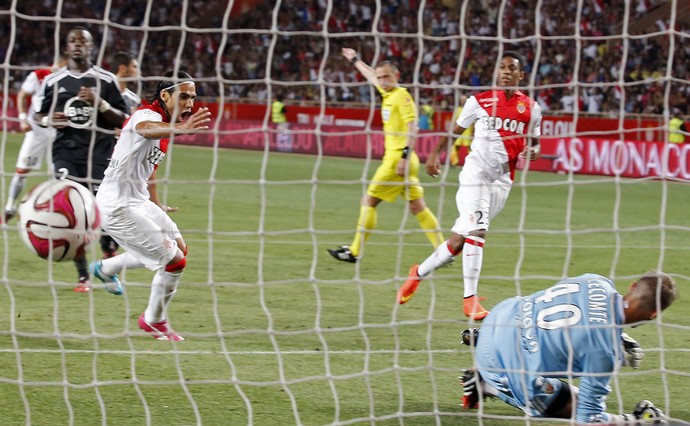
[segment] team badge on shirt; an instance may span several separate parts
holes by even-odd
[[[94,109],[91,104],[82,100],[75,96],[69,99],[65,104],[63,110],[69,121],[69,126],[82,129],[90,126],[93,122],[93,117]]]
[[[526,111],[526,107],[524,103],[520,102],[517,105],[517,111],[521,114],[525,112]]]

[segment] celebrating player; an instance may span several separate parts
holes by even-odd
[[[676,285],[671,277],[661,272],[649,272],[631,284],[625,297],[618,293],[610,280],[600,275],[590,274],[566,279],[547,289],[525,297],[514,297],[499,303],[485,319],[476,337],[475,357],[477,370],[466,370],[462,378],[464,390],[463,403],[464,408],[477,408],[481,397],[492,396],[523,410],[531,417],[573,418],[580,423],[633,424],[639,418],[658,420],[664,416],[649,400],[639,403],[632,415],[616,415],[605,412],[605,399],[610,390],[611,375],[625,362],[637,369],[645,354],[637,342],[621,331],[623,325],[636,325],[656,318],[658,313],[669,307],[677,296]],[[579,388],[559,379],[581,377]]]
[[[68,66],[46,77],[41,90],[41,104],[35,118],[44,127],[53,127],[57,129],[52,151],[54,170],[58,173],[66,173],[68,178],[79,181],[96,193],[111,155],[115,141],[114,129],[121,127],[125,119],[126,107],[120,92],[115,75],[99,67],[92,64],[93,38],[89,31],[81,27],[74,27],[67,35],[67,53],[69,57]],[[82,254],[74,259],[80,281],[74,291],[89,291],[91,287],[86,257]],[[105,256],[111,255],[110,238],[104,235],[101,239],[101,245]],[[107,287],[110,291],[119,292],[115,287]]]
[[[55,64],[51,67],[38,69],[30,73],[24,81],[17,95],[17,106],[20,122],[20,129],[25,135],[17,160],[15,173],[10,184],[8,199],[4,211],[4,218],[6,222],[16,215],[17,209],[16,205],[23,190],[28,173],[41,167],[45,153],[49,145],[55,138],[55,129],[38,126],[35,120],[35,112],[41,101],[39,95],[41,85],[44,78],[56,70],[63,67],[67,64],[68,58],[66,54],[61,54]],[[27,96],[31,96],[31,103],[30,108],[26,109],[25,100]]]
[[[498,69],[497,79],[500,90],[490,90],[471,97],[466,101],[461,114],[454,125],[453,133],[458,136],[474,123],[474,136],[471,146],[471,151],[460,174],[456,202],[459,214],[449,239],[441,245],[422,263],[411,267],[408,278],[398,291],[397,299],[400,304],[408,302],[413,295],[422,279],[433,271],[452,262],[457,255],[463,252],[464,314],[475,320],[482,320],[489,312],[481,306],[477,292],[479,277],[483,261],[483,249],[490,220],[500,212],[509,196],[519,155],[536,161],[539,151],[538,138],[540,134],[541,112],[538,104],[516,88],[524,77],[524,59],[516,52],[506,51],[502,56]],[[446,141],[440,140],[426,161],[426,172],[432,176],[437,176],[441,173],[439,155],[447,146]]]
[[[139,327],[157,339],[180,341],[185,340],[168,325],[166,311],[180,281],[181,275],[186,265],[187,247],[176,225],[162,209],[148,198],[147,181],[167,153],[170,136],[193,133],[208,128],[211,113],[204,107],[192,112],[196,93],[195,84],[189,74],[182,72],[174,73],[170,71],[165,74],[150,105],[140,107],[127,121],[116,146],[96,199],[103,218],[103,227],[126,252],[119,255],[93,263],[91,267],[93,274],[107,285],[119,287],[120,283],[117,275],[124,267],[131,268],[145,267],[156,272],[152,282],[148,307],[138,320]]]
[[[115,71],[115,74],[118,80],[121,93],[127,107],[128,116],[134,113],[141,103],[141,97],[127,87],[127,82],[140,77],[139,67],[137,59],[129,53],[124,51],[119,51],[113,56],[112,65]],[[178,210],[178,208],[165,205],[160,201],[157,190],[157,173],[155,169],[148,183],[148,190],[150,194],[150,199],[162,209],[166,212],[173,212]],[[110,249],[114,252],[116,244]]]
[[[364,240],[368,238],[372,229],[376,227],[377,215],[376,208],[382,200],[393,202],[399,195],[403,195],[409,202],[410,211],[414,214],[430,242],[436,247],[443,241],[442,235],[438,230],[439,226],[437,218],[425,204],[423,188],[420,186],[418,177],[419,159],[414,151],[414,147],[417,130],[417,114],[415,103],[407,89],[398,86],[399,71],[393,63],[387,61],[379,63],[374,70],[361,60],[354,49],[342,48],[342,55],[352,63],[369,82],[377,88],[383,99],[381,112],[384,126],[385,140],[385,151],[382,164],[377,169],[367,190],[367,194],[363,197],[355,236],[351,245],[327,250],[333,257],[339,260],[353,263],[358,260]]]

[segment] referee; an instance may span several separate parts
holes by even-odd
[[[414,150],[418,122],[415,101],[406,89],[398,85],[400,74],[396,65],[388,61],[381,62],[374,69],[362,61],[353,49],[343,47],[342,55],[353,64],[368,81],[377,88],[383,99],[381,111],[384,130],[385,151],[382,163],[375,172],[366,194],[362,200],[356,234],[351,245],[328,250],[329,254],[338,260],[353,263],[359,259],[362,245],[376,225],[377,217],[376,207],[382,200],[393,202],[400,194],[408,200],[410,210],[415,216],[430,242],[436,247],[444,241],[437,218],[425,204],[424,193],[418,177],[419,159]]]

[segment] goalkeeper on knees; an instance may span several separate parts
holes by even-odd
[[[671,277],[661,272],[649,272],[631,284],[625,296],[618,293],[610,280],[600,275],[590,274],[568,278],[547,289],[528,296],[511,298],[499,303],[484,320],[480,328],[463,331],[462,341],[475,347],[474,353],[477,370],[466,370],[461,379],[463,387],[463,408],[476,408],[485,396],[496,397],[534,417],[573,419],[579,424],[592,423],[617,424],[664,424],[665,415],[652,402],[645,400],[639,402],[629,414],[606,413],[605,400],[610,390],[610,379],[623,364],[637,369],[644,357],[644,352],[638,343],[626,333],[612,333],[612,329],[619,330],[626,325],[636,325],[656,318],[657,314],[671,305],[677,295],[676,285]],[[580,377],[579,387],[560,379],[568,371],[568,376]],[[515,323],[517,318],[519,326],[509,328],[504,325]]]

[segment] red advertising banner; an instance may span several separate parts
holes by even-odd
[[[659,118],[633,118],[625,119],[592,117],[581,115],[576,118],[571,114],[561,116],[544,116],[542,122],[542,136],[573,136],[585,134],[591,137],[602,137],[628,139],[647,141],[665,141],[665,129],[663,120]],[[288,122],[315,127],[319,124],[326,125],[341,126],[378,129],[382,127],[380,109],[350,108],[313,107],[288,105],[286,114]],[[270,112],[267,104],[246,104],[228,103],[223,106],[223,119],[256,120],[270,122]],[[443,132],[451,128],[453,113],[448,111],[439,111],[434,116],[435,130]]]
[[[543,158],[530,165],[531,170],[571,172],[579,174],[631,177],[662,177],[686,180],[690,179],[690,144],[673,144],[669,143],[597,138],[541,138]]]
[[[562,172],[572,171],[577,174],[586,174],[631,177],[667,177],[683,179],[690,179],[690,144],[681,144],[598,138],[541,138],[542,158],[530,164],[532,170]],[[373,131],[369,134],[364,129],[340,126],[322,126],[316,131],[309,125],[291,125],[288,130],[281,130],[252,121],[237,120],[223,122],[219,129],[217,142],[219,147],[265,150],[267,145],[271,151],[367,158],[381,158],[383,154],[383,135],[381,131]],[[425,161],[438,139],[445,136],[440,133],[424,133],[417,141],[416,150],[421,160]],[[213,134],[179,137],[178,142],[210,146],[215,143]]]
[[[662,142],[665,138],[661,120],[645,119],[614,119],[581,117],[576,121],[570,116],[557,117],[544,117],[542,125],[542,158],[529,166],[534,170],[588,174],[630,177],[665,177],[690,179],[690,144],[675,145]],[[177,143],[232,148],[275,151],[366,158],[381,158],[383,154],[383,136],[380,124],[380,113],[374,109],[327,108],[289,106],[288,111],[289,124],[287,129],[278,129],[270,123],[266,104],[232,104],[202,103],[210,108],[218,119],[212,132],[174,138]],[[421,160],[425,160],[440,138],[448,138],[444,130],[421,133],[415,148]],[[1,118],[8,130],[19,130],[13,101],[10,97],[6,116]],[[437,116],[437,123],[451,120],[450,112]],[[443,130],[449,126],[436,126]]]

